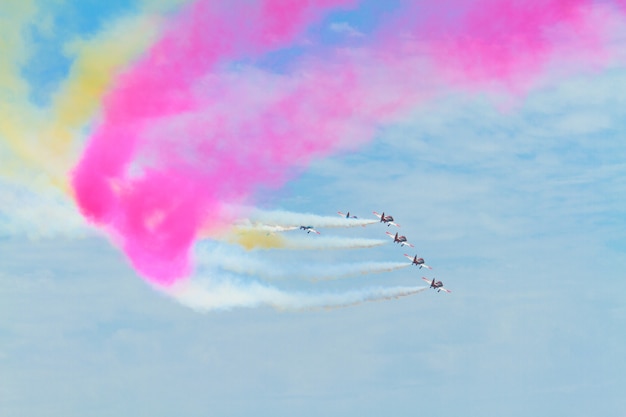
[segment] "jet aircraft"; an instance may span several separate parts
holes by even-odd
[[[394,240],[394,243],[400,243],[400,246],[407,246],[414,247],[414,245],[410,244],[405,236],[401,236],[397,233],[396,232],[395,236],[389,232],[385,233]]]
[[[388,215],[386,216],[384,212],[380,214],[374,211],[373,214],[381,221],[379,222],[387,223],[387,226],[393,225],[397,227],[400,227],[400,225],[396,223],[394,223],[394,219],[392,216]]]
[[[443,283],[440,281],[436,281],[433,277],[432,281],[426,278],[427,277],[422,277],[423,280],[430,284],[430,288],[436,289],[437,291],[438,292],[443,291],[449,293],[451,293],[451,291],[443,287]]]
[[[433,270],[431,269],[433,268],[425,264],[425,262],[423,258],[418,258],[416,254],[415,257],[411,257],[410,255],[406,254],[403,255],[412,261],[412,264],[419,266],[420,270],[422,267]]]
[[[348,210],[347,214],[340,211],[336,212],[341,216],[349,219],[350,218],[355,219],[359,218],[356,216],[351,216],[349,211]]]
[[[317,234],[320,234],[320,232],[319,232],[312,227],[314,226],[300,226],[300,230],[306,230],[308,235],[311,232],[313,232]]]

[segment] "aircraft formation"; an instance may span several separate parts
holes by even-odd
[[[400,245],[401,247],[406,246],[414,248],[414,245],[408,242],[406,236],[401,235],[397,232],[393,234],[386,230],[386,235],[393,239],[393,242]],[[384,213],[380,214],[375,211],[373,213],[379,222],[387,225],[387,227],[391,226],[400,227],[399,223],[395,223],[393,216]],[[421,278],[430,285],[428,286],[438,292],[444,291],[449,294],[451,291],[443,286],[443,282],[434,278],[430,279],[425,277]],[[417,255],[412,256],[405,253],[404,256],[410,260],[412,265],[418,266],[420,269],[424,268],[432,271],[432,267],[425,264],[425,260]],[[305,230],[308,234],[312,232],[317,234],[321,233],[313,228],[313,226],[307,226],[301,225],[300,230]],[[350,212],[344,213],[339,211],[338,214],[347,219],[358,219],[358,217],[350,214]]]

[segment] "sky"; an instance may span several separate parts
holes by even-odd
[[[625,416],[625,356],[626,182],[626,4],[622,1],[563,1],[445,0],[437,4],[419,0],[244,1],[120,0],[109,2],[58,0],[2,1],[0,10],[0,89],[0,416],[148,415],[153,416],[363,416],[396,415]],[[430,290],[421,277],[441,279],[451,294]],[[411,266],[403,254],[423,256],[432,271]],[[400,228],[379,223],[372,211],[393,215]],[[415,247],[399,247],[385,233],[404,234]],[[320,235],[299,231],[300,225],[313,225]],[[342,220],[337,210],[360,217]]]

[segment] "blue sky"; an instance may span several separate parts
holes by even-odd
[[[434,270],[423,273],[414,268],[322,282],[276,279],[270,283],[276,287],[309,293],[347,290],[382,285],[417,285],[422,275],[442,279],[453,294],[422,293],[406,298],[336,309],[305,311],[278,311],[265,307],[198,313],[155,291],[136,275],[120,252],[107,239],[94,232],[82,232],[70,208],[35,200],[34,216],[56,216],[80,231],[64,233],[52,227],[45,233],[18,217],[22,193],[5,178],[0,184],[4,195],[0,232],[0,414],[6,416],[148,415],[153,416],[292,416],[469,415],[492,416],[623,416],[625,412],[626,307],[624,303],[626,258],[626,171],[624,68],[618,66],[549,83],[503,109],[496,95],[451,94],[429,102],[393,125],[382,127],[373,142],[357,151],[315,161],[305,173],[267,198],[266,207],[332,216],[340,209],[366,218],[374,210],[393,214],[405,234]],[[382,247],[335,251],[251,251],[241,262],[270,261],[276,264],[323,265],[367,261],[403,261],[406,250],[390,243]],[[320,230],[325,234],[385,239],[386,226],[375,224],[364,229]]]

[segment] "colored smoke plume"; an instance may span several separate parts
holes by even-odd
[[[355,5],[353,1],[329,0],[291,3],[278,0],[248,1],[238,0],[227,4],[200,0],[182,11],[167,27],[163,35],[136,64],[120,76],[105,99],[102,116],[72,177],[77,202],[84,216],[108,231],[119,243],[139,272],[156,284],[168,286],[193,271],[189,253],[198,236],[223,232],[235,218],[246,215],[224,209],[228,204],[253,204],[257,190],[279,188],[312,160],[340,150],[353,149],[373,137],[378,126],[395,121],[412,108],[433,97],[457,88],[481,91],[500,88],[524,93],[561,63],[575,63],[575,68],[603,66],[610,58],[604,46],[606,34],[598,22],[619,11],[614,4],[582,0],[507,1],[496,0],[425,2],[402,1],[399,13],[353,48],[308,48],[280,74],[255,65],[255,60],[282,48],[305,44],[303,33],[328,10]]]

